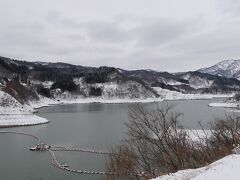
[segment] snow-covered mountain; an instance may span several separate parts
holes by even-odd
[[[206,73],[214,75],[223,76],[229,78],[235,78],[239,80],[240,80],[240,60],[224,60],[210,67],[200,69],[199,72]]]
[[[125,70],[113,67],[88,67],[63,63],[28,62],[24,61],[14,60],[8,58],[0,57],[0,90],[8,94],[15,99],[21,104],[28,104],[34,101],[40,101],[40,97],[44,97],[53,100],[85,98],[121,99],[138,99],[157,98],[167,96],[165,92],[173,94],[169,91],[187,94],[201,94],[206,93],[210,94],[225,93],[232,93],[240,91],[240,81],[236,79],[232,79],[221,76],[213,75],[196,71],[192,71],[174,74],[166,72],[162,72],[145,69],[139,70]],[[224,62],[226,63],[220,63],[219,67],[227,69],[225,66],[230,67],[230,63]],[[237,65],[232,64],[232,71]],[[236,67],[234,73],[237,73]]]

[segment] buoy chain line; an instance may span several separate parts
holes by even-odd
[[[132,173],[125,173],[109,172],[91,171],[77,170],[66,167],[60,163],[59,162],[56,157],[56,156],[53,151],[77,151],[93,153],[102,154],[114,154],[112,153],[106,152],[93,150],[80,148],[74,149],[58,146],[54,146],[49,149],[46,149],[50,154],[52,158],[52,164],[59,168],[63,170],[81,174],[94,175],[102,175],[121,176],[125,175],[130,176],[147,177],[151,177],[149,175],[143,172],[144,173],[136,173],[138,174]],[[19,132],[11,131],[0,131],[0,133],[13,134],[22,135],[32,137],[37,140],[40,145],[41,139],[36,136],[31,134]]]
[[[22,135],[32,137],[38,141],[39,144],[41,141],[39,137],[38,139],[38,137],[31,134],[24,133],[20,132],[10,131],[0,131],[0,133],[13,134]]]
[[[53,151],[77,151],[91,153],[100,154],[113,155],[113,153],[102,151],[94,150],[90,149],[78,148],[72,148],[60,146],[56,147],[58,146],[51,146],[50,150],[51,149]]]
[[[75,173],[91,175],[104,175],[117,176],[121,176],[125,175],[130,176],[147,177],[148,177],[148,175],[144,173],[140,173],[136,174],[132,173],[122,173],[112,172],[96,171],[92,171],[78,170],[72,169],[64,166],[60,163],[59,162],[56,158],[55,153],[50,150],[48,150],[52,157],[52,164],[54,165],[58,168],[63,170]]]

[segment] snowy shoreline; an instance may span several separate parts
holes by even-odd
[[[100,103],[109,104],[132,103],[144,103],[159,102],[166,101],[189,100],[203,100],[228,97],[233,96],[228,94],[219,94],[215,95],[211,94],[184,94],[176,92],[171,93],[162,91],[161,93],[165,93],[164,97],[158,98],[133,99],[105,98],[68,98],[55,100],[47,98],[41,97],[39,101],[32,101],[27,105],[22,105],[18,102],[12,99],[12,106],[6,107],[0,107],[0,128],[7,127],[27,126],[34,125],[49,123],[49,120],[38,116],[34,114],[38,109],[55,105],[79,104]],[[13,98],[5,93],[1,92],[0,95],[3,97]]]
[[[225,94],[183,94],[183,96],[170,97],[160,98],[147,98],[141,99],[143,98],[133,99],[129,99],[125,98],[121,99],[117,98],[86,98],[68,99],[64,99],[58,100],[60,101],[45,98],[43,98],[48,100],[42,100],[39,102],[32,103],[32,104],[34,107],[34,109],[39,109],[44,107],[48,107],[54,105],[76,104],[85,104],[96,103],[111,104],[130,103],[145,103],[158,102],[167,101],[192,100],[209,100],[217,98],[225,98],[230,97],[233,95]]]

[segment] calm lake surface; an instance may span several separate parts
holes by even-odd
[[[60,105],[39,109],[38,115],[46,118],[50,120],[50,124],[28,127],[23,127],[4,129],[0,129],[1,130],[25,132],[39,136],[41,140],[47,144],[57,145],[76,146],[84,148],[103,150],[108,150],[119,142],[124,136],[125,129],[124,124],[127,120],[129,107],[133,104],[94,104],[82,104]],[[51,164],[51,158],[48,152],[32,152],[28,149],[37,142],[33,138],[9,134],[0,134],[0,140],[1,144],[0,153],[0,179],[9,180],[24,179],[45,180],[80,180],[103,180],[105,176],[95,176],[81,175],[59,170]],[[179,112],[184,113],[182,124],[187,128],[194,129],[199,129],[198,122],[206,124],[214,120],[215,117],[224,117],[226,113],[229,113],[229,109],[208,107],[208,104],[219,100],[199,100],[177,101],[168,101],[176,105],[175,109]],[[93,154],[74,152],[56,152],[57,157],[60,162],[64,162],[74,169],[105,171],[105,157]],[[153,103],[146,103],[142,105],[146,107],[151,107]],[[159,102],[161,105],[163,102]]]

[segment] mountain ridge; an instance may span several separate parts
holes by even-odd
[[[238,59],[234,60],[233,59],[229,60],[224,60],[209,67],[199,69],[198,71],[204,73],[206,73],[214,75],[223,76],[229,78],[235,78],[239,80],[240,80],[240,60]]]
[[[147,69],[133,70],[126,70],[114,67],[101,66],[99,67],[90,67],[59,62],[55,63],[41,62],[30,62],[15,60],[3,57],[0,57],[0,85],[2,86],[1,90],[11,95],[21,103],[27,102],[31,99],[39,100],[39,96],[56,99],[70,97],[80,97],[84,98],[91,97],[114,98],[128,98],[132,99],[137,98],[156,98],[162,96],[160,89],[165,89],[168,91],[177,92],[187,94],[191,93],[196,94],[213,93],[211,94],[222,93],[230,93],[240,91],[240,82],[239,80],[222,76],[208,74],[198,71],[191,71],[179,73],[171,73],[164,71],[156,71]]]

